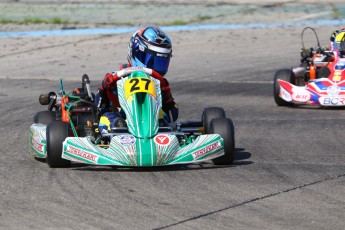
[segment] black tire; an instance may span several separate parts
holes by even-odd
[[[274,78],[274,92],[273,90],[274,95],[274,99],[277,105],[280,106],[290,106],[294,104],[286,101],[279,97],[280,90],[280,86],[278,82],[278,79],[286,81],[292,84],[295,84],[295,80],[294,75],[291,69],[281,69],[276,72]]]
[[[212,158],[212,162],[216,165],[224,165],[231,164],[234,160],[235,145],[235,141],[234,126],[232,120],[229,118],[215,118],[217,119],[213,119],[210,125],[210,133],[214,134],[218,134],[223,138],[224,142],[224,152],[225,154],[221,157],[213,159]]]
[[[211,121],[216,118],[224,118],[226,117],[224,109],[219,107],[208,107],[210,108],[205,108],[202,115],[202,121],[204,129],[204,133],[209,133],[210,125]]]
[[[47,110],[45,111],[41,111],[35,114],[34,119],[34,123],[38,123],[42,124],[47,125],[52,122],[56,120],[56,116],[55,112]]]
[[[47,156],[46,161],[51,168],[58,168],[69,167],[71,162],[62,158],[62,154],[63,142],[69,135],[69,126],[68,124],[61,121],[54,121],[48,125],[46,135],[47,133]]]

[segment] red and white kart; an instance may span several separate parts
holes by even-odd
[[[295,104],[303,104],[321,106],[345,106],[345,57],[341,55],[338,50],[331,51],[320,48],[319,42],[315,30],[307,26],[302,33],[302,47],[301,55],[302,57],[300,66],[289,69],[280,69],[275,73],[273,91],[275,103],[279,106],[287,106]],[[312,29],[316,36],[317,40],[317,44],[316,48],[305,49],[303,42],[303,32],[307,29]]]
[[[345,58],[341,58],[338,51],[334,51],[334,61],[325,64],[317,70],[316,78],[307,80],[304,85],[300,86],[300,79],[304,79],[308,69],[303,67],[298,67],[290,69],[282,69],[277,71],[274,78],[274,97],[275,101],[278,106],[286,106],[294,104],[304,104],[320,106],[345,106]]]

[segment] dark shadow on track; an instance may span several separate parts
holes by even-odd
[[[136,167],[114,166],[101,166],[87,165],[83,165],[77,164],[79,165],[72,164],[71,168],[72,170],[91,171],[102,171],[123,172],[149,172],[180,171],[201,170],[212,169],[223,168],[227,168],[236,167],[233,165],[218,165],[216,166],[211,163],[205,162],[204,163],[196,164],[174,165],[159,166],[151,167]]]
[[[242,148],[236,148],[235,156],[235,160],[232,165],[235,166],[248,165],[253,163],[255,163],[247,159],[251,158],[251,153],[244,150],[246,149]]]
[[[97,171],[130,172],[154,172],[175,171],[179,171],[200,170],[226,168],[230,168],[238,166],[247,165],[254,163],[245,159],[251,158],[251,153],[247,152],[244,148],[235,148],[235,160],[233,164],[227,165],[214,165],[211,161],[207,162],[191,164],[167,165],[163,166],[147,167],[135,167],[113,166],[106,166],[88,165],[77,163],[72,163],[71,168],[72,170],[91,171]]]
[[[38,161],[42,163],[46,163],[46,159],[44,158],[42,158],[34,157],[35,160]]]

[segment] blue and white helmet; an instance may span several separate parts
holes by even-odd
[[[128,61],[132,66],[145,67],[155,70],[163,76],[167,73],[170,61],[172,54],[172,44],[170,38],[158,27],[150,26],[141,28],[134,33],[131,38],[129,43],[128,50]]]

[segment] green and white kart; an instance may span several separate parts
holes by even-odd
[[[88,113],[75,113],[74,107],[78,107],[80,112],[81,103],[86,103],[85,99],[65,94],[61,91],[62,96],[50,95],[48,111],[39,112],[35,117],[35,123],[30,126],[30,147],[36,158],[45,158],[50,167],[68,167],[71,162],[83,163],[93,165],[101,165],[135,167],[144,167],[194,163],[212,160],[215,165],[231,164],[234,159],[234,128],[232,120],[226,117],[224,109],[216,107],[206,108],[203,112],[201,121],[176,122],[163,127],[159,126],[159,114],[161,110],[162,102],[161,89],[160,85],[165,83],[161,76],[153,70],[146,68],[131,67],[117,72],[114,77],[118,77],[117,88],[121,108],[126,114],[127,128],[114,128],[108,133],[102,134],[98,133],[96,128],[98,124],[89,102],[84,105],[88,108]],[[67,110],[70,121],[69,125],[60,117],[64,109]],[[58,101],[67,97],[71,98],[63,103]],[[90,96],[89,87],[86,87],[86,95]],[[73,118],[73,114],[77,114],[77,118]],[[50,107],[55,107],[55,113]],[[91,122],[94,127],[89,128]],[[76,119],[79,123],[75,125]],[[106,140],[110,140],[107,144]]]

